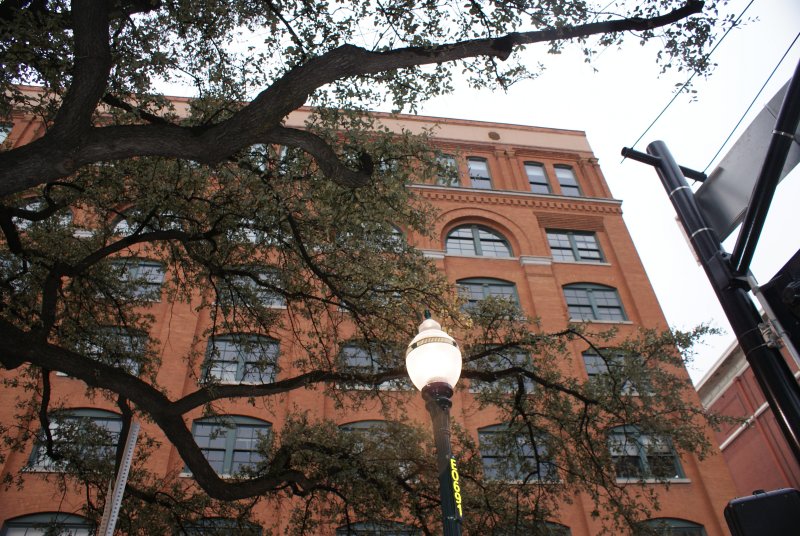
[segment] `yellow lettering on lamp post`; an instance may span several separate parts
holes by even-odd
[[[459,476],[456,464],[456,460],[452,457],[450,460],[451,476],[453,484],[453,489],[455,504],[459,514],[459,517],[463,517],[462,506],[462,502],[461,489],[459,483]]]

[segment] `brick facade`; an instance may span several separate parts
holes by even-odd
[[[561,330],[570,322],[562,286],[574,283],[589,283],[611,287],[617,291],[628,320],[602,323],[619,328],[620,337],[634,333],[638,326],[666,329],[667,325],[622,217],[621,201],[613,199],[583,132],[410,116],[384,117],[384,122],[392,128],[404,127],[413,131],[438,124],[434,139],[443,151],[457,156],[460,186],[412,185],[413,190],[439,208],[439,215],[432,238],[407,237],[411,243],[426,253],[452,282],[468,278],[492,278],[514,283],[523,311],[540,319],[542,330]],[[662,489],[660,517],[682,519],[704,526],[707,536],[727,535],[722,514],[723,505],[736,493],[722,456],[712,456],[702,461],[690,456],[681,459],[685,477]],[[200,366],[181,359],[194,344],[206,345],[201,335],[211,322],[207,313],[195,311],[195,304],[162,300],[151,309],[157,320],[154,335],[162,342],[161,365],[156,381],[174,398],[195,389]],[[275,398],[268,404],[251,404],[244,400],[225,403],[226,413],[268,420],[276,428],[280,428],[290,407],[307,408],[310,417],[326,417],[341,423],[383,418],[369,403],[355,412],[344,413],[317,389],[298,390]],[[78,512],[83,498],[75,493],[60,494],[48,479],[58,475],[30,472],[24,475],[25,487],[0,488],[0,522],[27,514],[55,511]],[[484,226],[505,238],[513,251],[509,259],[451,255],[445,252],[445,239],[451,230],[466,223]],[[547,229],[594,232],[603,256],[602,262],[554,262],[546,234]],[[599,524],[590,516],[591,500],[577,495],[571,505],[564,505],[558,522],[569,527],[573,536],[587,536],[599,533]],[[468,388],[456,391],[452,416],[475,434],[478,428],[497,423],[492,411],[476,411]],[[102,398],[86,399],[82,382],[61,376],[52,379],[65,407],[117,410]],[[156,473],[180,473],[183,462],[167,441],[153,453],[149,466]],[[467,169],[467,157],[484,157],[491,175],[492,190],[471,189]],[[543,165],[552,194],[532,194],[525,170],[526,161]],[[41,132],[40,125],[18,117],[8,142],[17,145],[29,142]],[[582,196],[567,196],[556,179],[556,166],[568,166],[575,174]],[[562,364],[567,373],[583,379],[587,375],[580,355],[586,345],[577,342],[569,343],[574,358]],[[1,393],[0,423],[13,423],[13,399],[26,395],[6,386]],[[0,467],[3,477],[14,474],[29,462],[30,449],[11,453]],[[281,509],[264,505],[262,515],[267,526],[285,527],[288,521]],[[429,420],[417,392],[413,392],[410,408],[422,423]],[[289,117],[289,125],[302,125],[306,110]],[[291,355],[294,349],[282,345],[281,354]],[[154,426],[144,422],[144,428],[155,435]],[[185,416],[189,420],[200,416],[199,412]]]

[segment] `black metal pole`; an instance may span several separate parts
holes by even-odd
[[[650,157],[629,149],[623,149],[623,155],[652,164],[652,157],[656,157],[655,167],[683,226],[729,320],[740,345],[796,459],[800,462],[800,387],[779,352],[767,346],[759,326],[762,321],[755,306],[747,293],[747,284],[745,279],[735,274],[716,234],[705,222],[693,194],[676,162],[663,142],[657,141],[646,147]]]
[[[449,411],[452,405],[451,399],[453,392],[452,388],[444,383],[432,383],[422,389],[422,394],[433,423],[434,438],[437,454],[437,467],[439,472],[440,494],[443,523],[443,536],[460,536],[462,519],[461,490],[458,473],[451,450],[449,423],[450,418]]]

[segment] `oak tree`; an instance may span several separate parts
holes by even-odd
[[[2,423],[6,450],[38,445],[37,463],[57,464],[52,485],[87,490],[86,516],[100,517],[108,480],[121,454],[114,441],[137,418],[152,424],[163,435],[143,438],[130,481],[120,527],[125,533],[191,531],[209,517],[232,519],[242,534],[252,529],[250,514],[260,501],[281,501],[292,509],[292,531],[312,535],[318,525],[405,518],[426,535],[436,532],[439,492],[428,431],[401,412],[413,393],[403,390],[403,346],[412,336],[419,311],[433,309],[465,344],[465,378],[473,382],[477,404],[496,408],[507,426],[486,433],[499,462],[488,475],[473,437],[455,429],[472,534],[544,532],[559,503],[580,491],[591,497],[608,526],[636,526],[657,503],[658,495],[647,486],[632,494],[614,478],[621,469],[642,478],[670,478],[668,460],[637,471],[608,449],[610,429],[671,439],[669,447],[703,456],[708,450],[702,412],[686,400],[687,380],[675,374],[683,351],[703,333],[643,333],[623,343],[614,333],[586,333],[574,326],[559,333],[543,333],[508,302],[490,299],[464,310],[457,292],[404,237],[429,234],[434,212],[406,186],[433,178],[440,165],[427,137],[384,130],[364,111],[389,101],[396,110],[413,110],[424,99],[451,91],[453,78],[464,71],[473,85],[502,88],[534,74],[524,57],[574,44],[587,51],[621,44],[627,33],[640,40],[661,39],[661,64],[705,72],[710,68],[704,50],[720,21],[715,2],[655,0],[597,5],[582,1],[425,2],[311,2],[188,0],[3,1],[0,5],[0,118],[37,118],[43,131],[33,142],[0,150],[0,356],[7,395],[19,400],[16,422]],[[286,392],[315,388],[346,408],[378,403],[390,419],[374,431],[346,430],[296,411],[281,430],[253,430],[258,455],[233,478],[222,478],[193,435],[187,414],[203,409],[210,441],[231,428],[218,409],[232,399],[268,407]],[[196,390],[175,397],[158,383],[164,341],[152,333],[154,301],[191,304],[212,322],[197,338],[215,343],[181,355],[196,372]],[[88,395],[113,400],[122,418],[112,430],[65,408],[53,379],[59,373],[84,382]],[[593,346],[604,373],[586,382],[563,374],[564,345],[578,336]],[[193,480],[149,471],[146,457],[160,440],[175,446]],[[338,349],[353,339],[375,367],[345,367]],[[289,365],[275,359],[274,334],[280,332],[296,350]],[[303,129],[285,126],[286,115],[305,105],[314,109]],[[259,358],[236,368],[224,356],[233,345]],[[163,96],[172,83],[192,87],[193,99],[185,103]],[[509,485],[500,473],[522,474],[521,481],[558,480],[559,486]],[[238,339],[214,339],[219,333],[252,334]],[[665,446],[654,439],[654,461]]]

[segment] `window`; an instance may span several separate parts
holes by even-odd
[[[551,193],[550,187],[543,163],[525,162],[524,166],[528,179],[530,187],[532,193],[545,194]]]
[[[446,241],[446,250],[447,254],[456,255],[469,255],[493,257],[512,257],[512,252],[510,246],[505,238],[491,230],[485,227],[474,225],[457,227],[448,234]]]
[[[273,150],[265,144],[261,143],[250,146],[248,153],[245,154],[248,161],[253,167],[256,170],[263,172],[267,170],[270,166],[270,157],[273,156],[275,151]]]
[[[573,196],[580,197],[582,193],[572,168],[564,165],[554,165],[555,174],[561,188],[562,195],[567,196]]]
[[[641,433],[635,426],[623,426],[612,429],[609,434],[608,443],[613,462],[615,466],[617,478],[629,478],[638,479],[651,477],[671,479],[682,478],[683,474],[680,463],[669,438]]]
[[[130,297],[141,300],[152,301],[159,301],[161,297],[161,288],[164,278],[164,265],[160,262],[143,259],[127,258],[112,261],[113,266],[120,272],[120,280],[128,285],[127,293]]]
[[[17,227],[19,231],[24,231],[28,229],[33,225],[45,225],[61,227],[66,227],[72,223],[72,213],[67,207],[63,207],[41,220],[33,220],[20,217],[12,217],[12,221]],[[28,198],[25,202],[21,209],[29,212],[36,213],[47,210],[49,207],[48,202],[42,198]]]
[[[138,230],[142,226],[141,232],[151,232],[159,230],[181,230],[183,226],[183,218],[170,211],[165,211],[159,214],[144,214],[141,209],[133,208],[125,213],[115,224],[113,228],[113,233],[122,236],[129,236]]]
[[[515,367],[524,367],[530,369],[531,361],[529,354],[517,349],[507,349],[501,350],[489,349],[490,354],[471,363],[473,367],[483,371],[500,371]],[[493,382],[483,382],[479,380],[471,380],[470,391],[475,392],[487,391],[495,386],[506,392],[516,392],[519,388],[519,380],[522,380],[523,388],[526,393],[533,393],[536,383],[533,379],[527,377],[522,374],[514,374]]]
[[[10,519],[4,522],[0,536],[41,536],[57,534],[61,536],[88,536],[94,533],[94,527],[89,520],[79,516],[57,512],[51,513],[39,513]]]
[[[539,534],[550,536],[570,536],[571,534],[569,527],[557,523],[549,522],[542,522],[541,525],[541,530]]]
[[[641,378],[635,386],[632,380],[626,377],[626,369],[634,365],[633,360],[640,360],[640,357],[627,355],[621,352],[613,353],[604,352],[603,357],[592,351],[587,351],[583,353],[583,358],[589,379],[593,381],[604,381],[613,382],[619,386],[619,393],[627,395],[639,396],[639,389],[642,385]],[[645,388],[644,393],[651,393],[650,389]]]
[[[707,536],[703,526],[689,521],[672,518],[659,518],[650,520],[643,523],[649,530],[660,536]]]
[[[203,518],[184,528],[186,536],[261,536],[262,532],[261,527],[246,522],[242,522],[235,519],[221,518]]]
[[[267,224],[263,222],[258,223],[254,220],[249,218],[240,218],[226,233],[227,240],[237,243],[248,243],[265,247],[273,247],[288,242],[289,238],[277,224]],[[263,228],[270,225],[269,231]]]
[[[13,125],[9,123],[0,123],[0,145],[2,145],[7,139],[13,127]]]
[[[366,522],[354,523],[347,526],[343,526],[336,529],[336,536],[418,536],[422,534],[417,528],[397,522],[389,521],[382,521],[377,523],[373,522]]]
[[[340,350],[339,359],[345,371],[357,374],[377,374],[393,368],[402,366],[401,353],[385,344],[377,343],[367,344],[351,342],[344,345]],[[385,381],[378,385],[378,389],[397,390],[410,389],[409,379],[398,379]],[[370,388],[373,386],[351,382],[347,382],[343,387],[351,389],[363,389]]]
[[[101,328],[93,339],[87,343],[86,353],[88,357],[122,369],[133,375],[139,375],[141,367],[141,362],[147,349],[147,338],[144,334],[116,326]]]
[[[236,271],[247,272],[229,275],[217,291],[220,303],[232,307],[242,307],[249,303],[256,302],[266,308],[286,308],[286,301],[284,297],[278,290],[282,288],[279,275],[276,270],[264,267],[247,266],[232,269]]]
[[[483,189],[492,189],[491,179],[487,159],[476,157],[469,157],[467,160],[469,174],[472,188]]]
[[[439,171],[437,175],[436,183],[439,185],[451,187],[460,187],[460,181],[457,159],[452,155],[445,154],[438,157],[438,167]]]
[[[271,427],[269,423],[251,417],[233,416],[221,416],[196,420],[193,425],[193,435],[197,444],[213,469],[220,475],[234,475],[243,470],[254,469],[256,465],[263,461],[263,457],[258,450],[259,443],[268,437]]]
[[[119,439],[122,423],[120,416],[104,410],[88,409],[78,409],[60,412],[49,415],[49,428],[53,441],[54,451],[66,460],[92,460],[113,459]],[[46,450],[44,433],[40,431],[30,459],[30,466],[37,470],[60,471],[64,461],[51,459],[47,454]]]
[[[558,481],[556,466],[548,454],[547,435],[541,432],[532,437],[527,433],[511,431],[508,426],[501,424],[480,429],[478,432],[480,452],[482,460],[485,479],[490,480],[498,480],[521,481],[525,483],[533,481]]]
[[[557,230],[547,230],[547,238],[554,260],[561,261],[594,262],[602,262],[604,259],[595,234],[591,232],[561,231]]]
[[[279,353],[279,343],[272,339],[261,336],[235,335],[212,337],[208,344],[205,377],[214,379],[222,383],[270,383],[274,381],[277,370],[277,361]]]
[[[397,459],[396,455],[389,453],[385,450],[388,445],[395,445],[407,438],[408,429],[402,425],[381,420],[366,420],[353,422],[339,426],[340,430],[349,436],[352,452],[363,463],[374,465],[381,471],[391,470],[393,465],[397,470],[396,476],[406,481],[416,480],[418,476],[411,461]]]
[[[514,283],[501,280],[485,278],[475,278],[473,279],[465,279],[457,281],[457,285],[461,295],[467,299],[467,308],[473,307],[481,300],[491,297],[505,299],[519,305],[519,301]]]
[[[366,420],[362,421],[357,421],[339,426],[341,431],[351,434],[356,452],[360,454],[367,448],[367,441],[382,443],[388,435],[387,425],[386,421],[376,420]]]
[[[616,289],[600,285],[590,284],[571,284],[563,287],[566,302],[571,319],[577,320],[626,321],[627,318]]]
[[[569,527],[557,523],[551,522],[535,521],[528,523],[520,519],[518,523],[501,526],[495,525],[491,533],[494,536],[518,536],[525,535],[548,536],[572,536]]]

